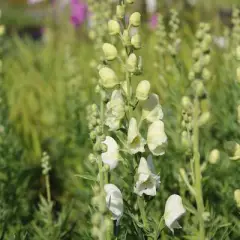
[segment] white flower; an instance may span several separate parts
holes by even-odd
[[[120,123],[125,114],[124,105],[124,100],[123,98],[120,90],[114,90],[111,97],[111,100],[107,103],[106,107],[106,111],[105,116],[106,117],[105,124],[106,125],[110,128],[109,130],[111,131],[116,130],[120,128]]]
[[[181,227],[178,222],[179,219],[185,214],[186,210],[183,205],[182,203],[182,199],[179,195],[175,194],[172,194],[167,200],[165,207],[164,218],[166,226],[173,232],[174,232],[174,228],[178,229],[181,228]]]
[[[142,115],[143,119],[145,119],[150,122],[153,122],[157,120],[161,120],[163,117],[163,112],[160,104],[159,103],[159,98],[157,94],[150,94],[148,99],[144,102],[142,111]]]
[[[117,224],[118,224],[123,214],[123,200],[121,191],[113,184],[106,184],[105,183],[104,188],[106,195],[106,203],[109,210],[111,211],[113,220],[117,220]]]
[[[127,140],[130,152],[132,153],[130,154],[134,154],[138,152],[143,152],[145,151],[144,146],[146,143],[146,142],[139,132],[138,125],[137,127],[137,122],[135,118],[131,118],[129,123],[128,134],[128,138]]]
[[[110,170],[114,169],[118,165],[119,159],[119,147],[115,140],[111,137],[107,135],[105,141],[102,142],[107,145],[107,152],[105,152],[101,154],[102,162],[110,167]]]
[[[151,196],[155,196],[156,195],[156,191],[160,184],[160,178],[159,176],[154,174],[153,171],[153,167],[152,158],[150,155],[147,160],[146,162],[146,159],[142,157],[140,160],[140,162],[138,168],[138,173],[137,171],[138,176],[137,181],[134,188],[134,191],[137,195],[142,196],[143,194]]]
[[[167,137],[164,130],[164,123],[160,120],[154,122],[149,126],[147,136],[147,141],[149,149],[153,154],[157,156],[162,155],[166,152],[165,151],[164,149],[167,143]]]

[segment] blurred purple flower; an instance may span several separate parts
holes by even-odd
[[[151,29],[155,29],[157,27],[158,21],[158,16],[156,13],[152,15],[150,19],[149,24]]]
[[[88,10],[87,5],[80,0],[71,0],[71,21],[73,25],[77,27],[81,25],[87,18]]]

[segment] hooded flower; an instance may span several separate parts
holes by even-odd
[[[116,168],[117,164],[118,166],[119,156],[119,148],[116,142],[112,137],[108,136],[107,136],[104,142],[103,140],[103,143],[107,145],[107,152],[105,152],[101,154],[102,162],[110,167],[110,170]]]
[[[113,184],[105,184],[104,188],[106,195],[106,200],[107,208],[111,211],[113,220],[117,220],[117,224],[118,224],[123,214],[123,200],[121,191]]]
[[[138,165],[138,170],[137,175],[138,173],[137,180],[137,181],[134,188],[134,191],[137,195],[142,196],[143,194],[151,196],[155,196],[156,195],[156,191],[160,184],[160,178],[159,176],[154,174],[153,171],[153,169],[152,156],[149,156],[146,162],[146,159],[142,157],[140,160],[139,167]]]
[[[135,118],[131,118],[129,123],[128,134],[128,140],[127,138],[129,148],[131,153],[132,154],[136,154],[138,152],[143,152],[145,151],[144,146],[146,143],[146,142],[139,132],[138,125],[137,127],[137,122]]]
[[[148,99],[144,102],[142,112],[142,117],[147,120],[147,121],[152,122],[159,120],[161,120],[163,117],[163,112],[160,104],[159,103],[159,98],[157,94],[150,94]]]
[[[185,214],[186,210],[183,205],[182,203],[182,199],[179,195],[175,194],[172,194],[167,200],[165,207],[164,218],[166,226],[173,232],[174,232],[174,228],[178,229],[181,228],[181,227],[178,222],[179,219]]]
[[[116,130],[120,128],[120,123],[125,114],[124,105],[124,100],[123,98],[120,90],[114,90],[111,97],[111,100],[107,103],[106,107],[106,111],[105,115],[106,119],[105,124],[106,125],[111,129],[108,130],[112,131]]]
[[[154,122],[149,126],[147,136],[147,142],[149,149],[153,154],[157,156],[162,155],[165,153],[165,146],[167,143],[167,137],[164,130],[164,123],[160,120],[158,120]]]

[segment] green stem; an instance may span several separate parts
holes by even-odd
[[[143,223],[143,225],[145,229],[148,229],[149,225],[148,227],[148,222],[147,217],[144,206],[144,201],[142,197],[138,196],[137,201],[141,216]]]
[[[195,190],[196,194],[195,198],[196,200],[198,213],[199,223],[199,240],[205,240],[205,232],[203,215],[204,211],[204,206],[202,190],[202,184],[201,179],[202,181],[201,166],[200,162],[199,145],[199,132],[198,119],[200,106],[199,105],[199,100],[196,96],[194,102],[194,112],[193,119],[194,117],[193,135],[194,139],[193,140],[193,150],[195,179]]]
[[[47,200],[50,205],[51,202],[51,192],[50,185],[49,176],[47,173],[45,176],[46,189],[47,195]]]
[[[157,227],[157,229],[155,233],[154,240],[158,240],[159,236],[161,232],[164,228],[165,227],[164,224],[164,218],[162,217],[159,222],[159,223]]]

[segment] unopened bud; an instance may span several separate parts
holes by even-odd
[[[196,60],[200,58],[201,54],[201,49],[197,48],[195,49],[194,50],[192,54],[193,59],[194,59]]]
[[[136,35],[132,36],[131,41],[131,43],[135,49],[140,49],[141,47],[141,39],[140,34],[136,33],[138,34],[134,34]]]
[[[193,81],[195,78],[195,72],[194,71],[190,71],[188,75],[188,79],[191,81]]]
[[[125,14],[125,9],[124,5],[117,5],[116,10],[116,15],[118,19],[123,19]]]
[[[108,23],[108,30],[109,34],[113,36],[114,35],[116,35],[120,33],[120,25],[117,21],[113,20],[110,20]]]
[[[110,61],[115,59],[117,57],[118,53],[116,47],[113,45],[108,43],[104,43],[102,48],[106,59]]]
[[[112,88],[116,86],[116,85],[120,83],[119,82],[115,73],[111,68],[107,67],[104,67],[100,69],[99,73],[100,79],[100,83],[103,87],[108,88]]]
[[[215,164],[219,161],[220,157],[220,151],[218,149],[214,149],[210,152],[208,160],[210,162],[208,163]]]
[[[204,85],[202,81],[197,80],[193,82],[192,86],[195,92],[195,93],[198,97],[202,97],[205,93],[205,89]]]
[[[184,109],[184,110],[188,110],[192,109],[192,103],[189,97],[187,96],[183,96],[181,100],[181,103]]]
[[[139,27],[141,23],[141,14],[138,12],[134,12],[130,17],[129,21],[130,25],[131,25],[135,27]]]
[[[89,153],[88,160],[92,163],[93,163],[97,160],[96,159],[95,155],[91,153],[90,155]]]
[[[135,54],[133,53],[131,54],[130,54],[127,60],[127,65],[126,63],[127,67],[126,65],[128,71],[132,73],[134,73],[136,71],[137,65],[137,58]]]
[[[150,85],[149,81],[145,80],[142,80],[138,85],[136,89],[136,97],[139,101],[143,101],[147,99],[148,97],[151,85]]]
[[[209,120],[211,116],[210,112],[205,112],[202,114],[201,115],[198,120],[198,123],[199,127],[205,125]]]
[[[211,76],[211,75],[210,71],[206,68],[204,68],[202,74],[203,79],[207,81],[210,80]]]
[[[102,143],[101,144],[101,149],[103,153],[107,152],[108,148],[106,144]]]

